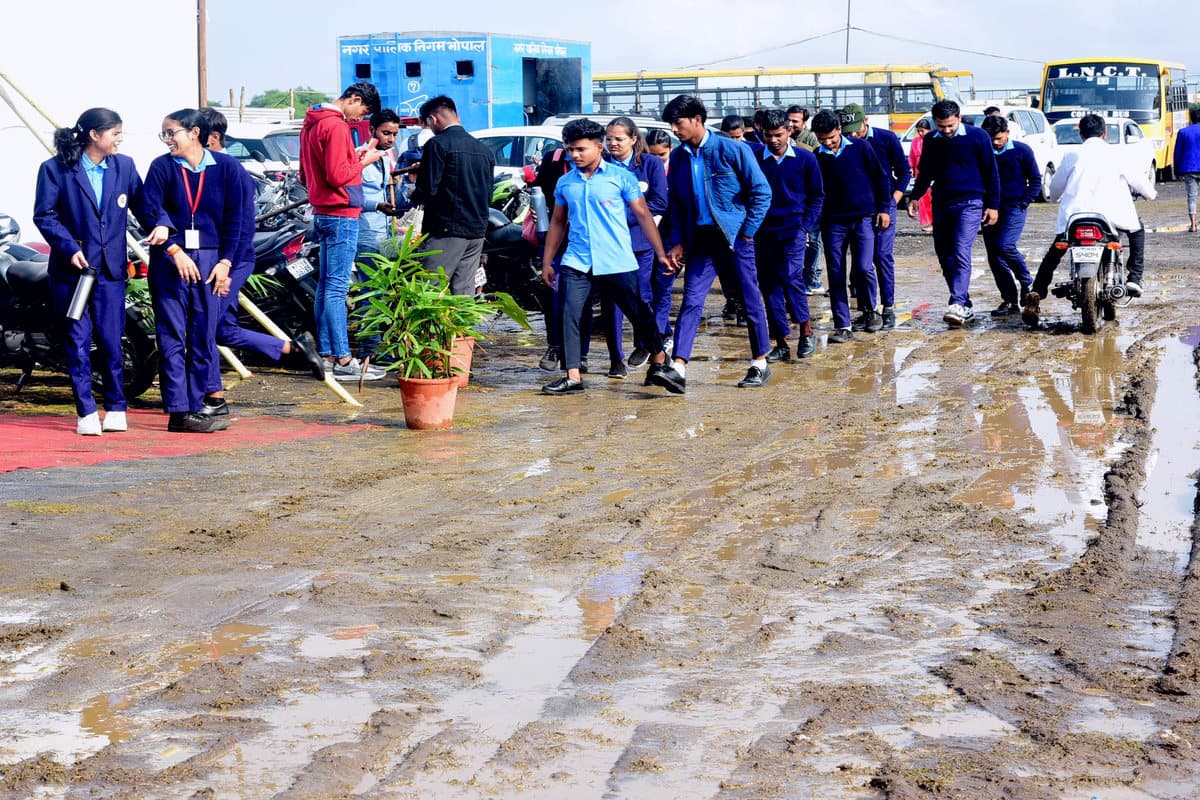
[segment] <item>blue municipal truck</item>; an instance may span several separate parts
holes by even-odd
[[[556,114],[592,111],[591,43],[485,33],[437,31],[349,35],[338,37],[341,88],[365,79],[377,86],[384,107],[396,110],[401,116],[415,117],[421,104],[432,97],[444,94],[454,99],[465,127],[470,130],[492,127],[537,124]]]

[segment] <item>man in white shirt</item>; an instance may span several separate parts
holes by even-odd
[[[1129,249],[1126,290],[1131,297],[1141,297],[1144,260],[1145,232],[1133,202],[1132,193],[1151,199],[1157,196],[1155,187],[1144,174],[1132,168],[1123,158],[1119,148],[1111,146],[1105,141],[1106,123],[1102,117],[1091,113],[1080,119],[1081,147],[1065,156],[1050,185],[1051,200],[1060,200],[1056,228],[1056,241],[1064,239],[1068,220],[1073,214],[1089,212],[1103,214],[1114,227],[1128,235]],[[1041,298],[1047,295],[1054,272],[1066,251],[1057,249],[1052,245],[1040,265],[1022,312],[1022,320],[1032,328],[1038,325]]]

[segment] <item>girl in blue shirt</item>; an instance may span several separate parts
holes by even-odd
[[[66,357],[77,414],[77,434],[90,435],[127,430],[126,403],[123,388],[122,336],[125,323],[125,289],[128,275],[126,233],[130,209],[147,228],[155,221],[144,212],[142,181],[132,160],[117,152],[123,138],[121,116],[108,108],[91,108],[81,114],[75,126],[55,131],[56,155],[39,166],[33,221],[51,248],[48,276],[54,312],[65,325]],[[88,307],[77,322],[64,317],[80,275],[88,268],[96,271],[96,281]],[[93,336],[99,345],[97,370],[102,376],[106,414],[102,423],[92,389],[93,364],[90,354]]]
[[[150,271],[152,292],[161,362],[161,390],[166,411],[170,414],[168,431],[209,433],[229,427],[228,407],[205,404],[205,391],[211,380],[210,373],[218,368],[215,332],[222,306],[221,299],[229,293],[232,261],[237,258],[243,224],[241,164],[227,155],[206,150],[201,135],[201,121],[195,109],[182,109],[165,117],[160,136],[169,151],[152,162],[145,183],[146,206],[167,217],[167,225],[156,227],[147,241],[152,245]]]

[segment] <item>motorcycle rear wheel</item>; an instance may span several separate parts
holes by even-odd
[[[1096,277],[1080,278],[1080,307],[1082,320],[1081,329],[1084,334],[1094,334],[1097,329],[1097,315],[1099,302],[1098,295],[1098,282]]]

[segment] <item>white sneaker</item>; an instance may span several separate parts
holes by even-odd
[[[963,307],[963,323],[964,325],[973,323],[975,319],[975,313],[972,307]]]
[[[365,370],[358,358],[353,358],[344,365],[334,361],[331,373],[334,378],[339,381],[357,381],[361,378],[366,381],[372,381],[382,379],[386,374],[386,370],[374,365],[368,365]]]
[[[108,411],[103,420],[102,431],[107,432],[124,432],[128,430],[126,411]]]
[[[1132,281],[1127,281],[1125,287],[1128,295],[1133,298],[1137,298],[1142,296],[1143,292],[1141,285],[1139,283]]]
[[[966,309],[962,306],[958,304],[950,304],[943,316],[943,321],[952,327],[959,327],[964,324],[966,317]]]
[[[93,412],[86,416],[77,418],[77,426],[76,430],[77,434],[87,436],[98,436],[102,434],[102,430],[101,421],[98,412]]]

